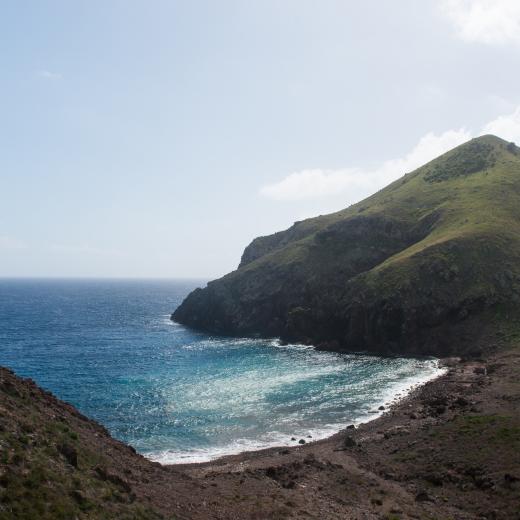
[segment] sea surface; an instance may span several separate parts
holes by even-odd
[[[147,280],[0,280],[0,363],[35,381],[107,427],[113,436],[126,442],[151,459],[168,463],[205,461],[226,454],[278,445],[294,445],[301,438],[310,441],[328,436],[349,424],[362,422],[377,417],[377,408],[406,393],[413,386],[438,375],[440,370],[434,359],[381,358],[363,355],[346,355],[314,351],[311,347],[293,345],[283,346],[276,340],[215,337],[170,322],[169,315],[193,288],[206,285],[203,281]]]

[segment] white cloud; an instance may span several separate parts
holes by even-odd
[[[61,73],[54,72],[47,70],[42,70],[38,71],[38,76],[44,79],[49,80],[59,80],[63,77]]]
[[[484,134],[494,134],[506,140],[520,143],[520,105],[513,113],[506,115],[499,116],[499,117],[485,125],[481,133]]]
[[[520,105],[510,113],[500,116],[484,125],[479,132],[474,133],[464,128],[446,131],[438,136],[431,132],[422,137],[408,154],[401,158],[387,160],[377,167],[371,169],[355,167],[347,167],[339,169],[307,169],[292,173],[279,181],[262,187],[259,192],[264,197],[278,201],[297,201],[323,199],[332,200],[334,196],[341,195],[343,204],[356,202],[384,187],[402,176],[477,135],[493,134],[506,140],[520,144]]]
[[[279,182],[265,186],[260,189],[260,194],[268,198],[276,200],[295,200],[313,198],[326,196],[334,194],[340,191],[344,191],[350,188],[355,189],[360,187],[367,182],[360,170],[354,169],[322,170],[324,169],[308,169],[292,173]]]
[[[520,0],[443,0],[440,5],[442,13],[452,22],[460,38],[469,42],[478,42],[488,44],[520,43]]]
[[[430,133],[422,137],[414,148],[405,157],[386,161],[376,168],[371,170],[359,168],[348,168],[332,170],[320,169],[308,169],[292,173],[280,181],[260,188],[260,194],[268,198],[281,201],[311,199],[330,196],[340,193],[348,193],[350,200],[359,200],[443,153],[471,138],[471,134],[466,129],[462,128],[458,130],[449,130],[440,135]]]

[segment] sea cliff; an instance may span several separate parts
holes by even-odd
[[[284,340],[312,344],[322,349],[384,353],[449,355],[456,354],[479,354],[473,348],[481,322],[480,315],[487,310],[516,305],[520,300],[520,150],[514,145],[494,136],[483,136],[465,143],[401,178],[367,199],[339,212],[298,222],[286,231],[255,239],[245,250],[237,270],[192,292],[172,315],[172,319],[188,326],[224,335],[277,336]]]

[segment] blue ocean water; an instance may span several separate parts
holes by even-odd
[[[413,385],[434,377],[439,371],[436,361],[429,359],[386,358],[318,352],[311,348],[293,345],[281,346],[278,341],[213,337],[172,323],[168,316],[191,290],[204,282],[165,280],[5,280],[0,280],[0,364],[12,368],[21,376],[29,377],[107,427],[114,436],[130,444],[150,458],[163,462],[184,462],[208,460],[220,455],[275,445],[292,445],[291,437],[316,439],[329,435],[351,423],[373,418],[375,408],[402,394]]]

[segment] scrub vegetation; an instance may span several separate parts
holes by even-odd
[[[500,305],[517,305],[520,292],[520,163],[519,148],[491,134],[469,141],[399,179],[367,199],[339,212],[295,223],[290,229],[270,236],[257,238],[247,247],[237,270],[191,293],[171,318],[187,325],[221,334],[279,336],[286,340],[314,344],[324,349],[402,353],[435,354],[471,353],[473,323],[484,310]]]

